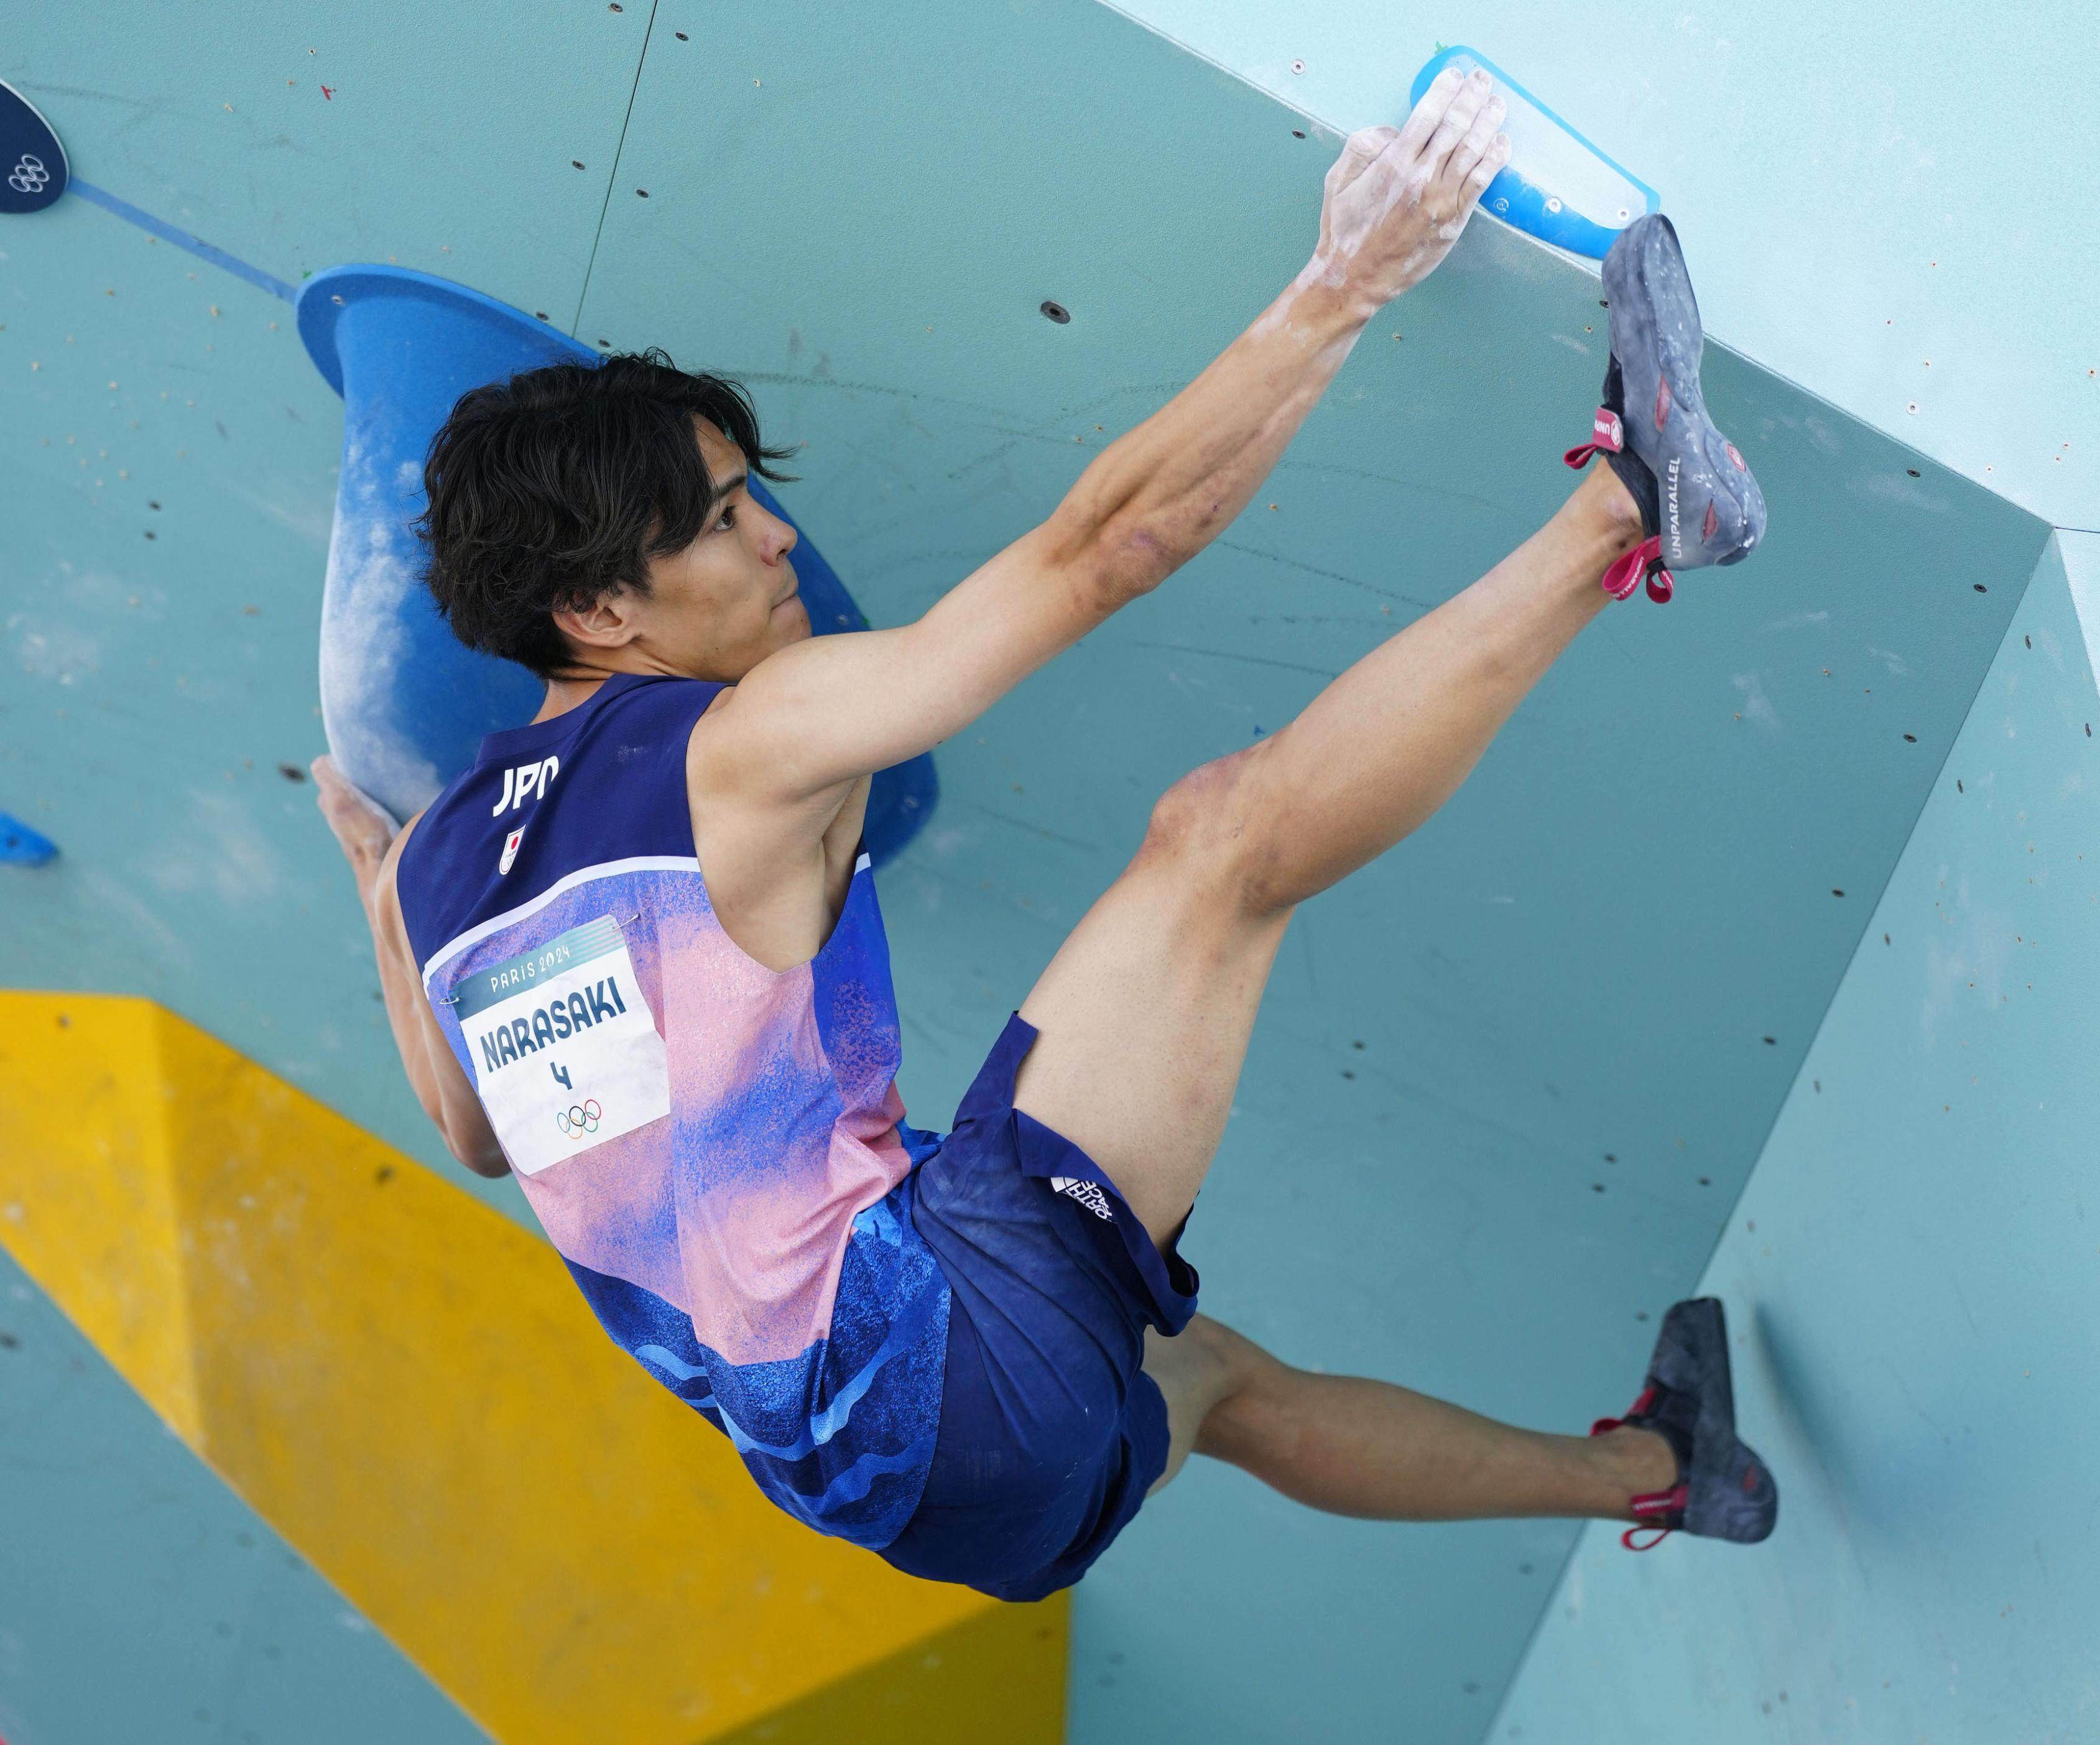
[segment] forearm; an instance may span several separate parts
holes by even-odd
[[[1087,470],[1050,519],[975,572],[912,626],[862,637],[819,638],[784,651],[761,665],[741,683],[735,705],[695,731],[690,774],[696,804],[719,808],[726,794],[751,792],[767,799],[818,795],[842,780],[903,761],[942,742],[1033,671],[1193,557],[1242,510],[1347,357],[1365,320],[1365,299],[1328,281],[1316,262],[1190,386],[1155,415],[1107,448]]]
[[[1105,448],[1047,521],[977,569],[915,624],[865,637],[813,638],[761,660],[739,684],[736,702],[696,726],[687,767],[695,813],[743,799],[764,808],[820,800],[832,786],[933,748],[1057,654],[1193,557],[1240,513],[1335,376],[1373,315],[1432,272],[1459,236],[1474,204],[1508,153],[1485,76],[1469,82],[1447,68],[1401,129],[1371,128],[1352,135],[1326,180],[1319,243],[1310,262],[1279,298],[1193,382],[1155,415]]]
[[[368,894],[365,903],[384,1006],[404,1068],[422,1107],[435,1124],[443,1128],[442,1101],[426,1048],[422,1013],[423,992],[411,968],[403,964],[389,945],[386,921],[374,894]]]
[[[1484,73],[1467,79],[1447,68],[1399,129],[1370,128],[1352,135],[1326,179],[1318,247],[1291,285],[1209,369],[1161,412],[1107,449],[1071,493],[1082,523],[1102,528],[1110,577],[1127,568],[1132,582],[1148,584],[1206,546],[1242,510],[1334,378],[1372,316],[1435,269],[1462,232],[1475,203],[1507,157],[1507,140],[1498,133],[1504,108]]]
[[[381,879],[360,891],[371,930],[383,1001],[399,1055],[417,1101],[457,1160],[479,1174],[500,1177],[510,1167],[484,1112],[438,1027],[426,999],[392,893],[391,879]]]
[[[1083,475],[1067,500],[1067,509],[1096,532],[1112,574],[1136,593],[1154,584],[1207,545],[1245,506],[1348,358],[1375,306],[1350,289],[1317,256],[1277,300],[1193,382],[1154,415],[1108,447]]]

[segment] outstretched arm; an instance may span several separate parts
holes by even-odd
[[[426,999],[395,890],[395,870],[408,830],[395,831],[392,819],[342,775],[325,755],[311,765],[320,809],[349,862],[373,936],[383,999],[399,1052],[417,1099],[458,1161],[477,1173],[496,1177],[509,1173],[509,1165],[466,1075],[460,1067]]]
[[[1326,179],[1317,250],[1290,286],[1193,383],[1095,459],[1051,518],[964,580],[917,622],[893,630],[813,639],[778,652],[753,669],[695,737],[696,788],[765,806],[793,805],[929,749],[969,723],[1016,683],[1198,554],[1241,511],[1309,413],[1379,308],[1427,275],[1454,244],[1482,190],[1507,157],[1501,104],[1483,78],[1466,80],[1447,70],[1401,129],[1373,128],[1352,135]]]

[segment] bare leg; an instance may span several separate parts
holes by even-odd
[[[1189,1211],[1221,1136],[1266,979],[1295,905],[1381,854],[1429,817],[1466,777],[1509,714],[1573,638],[1608,603],[1597,585],[1604,569],[1641,538],[1635,506],[1608,469],[1598,468],[1540,531],[1485,577],[1351,666],[1273,738],[1192,772],[1162,797],[1137,858],[1078,925],[1021,1009],[1041,1034],[1018,1075],[1017,1105],[1089,1152],[1158,1240],[1164,1240]]]
[[[1675,1459],[1660,1435],[1626,1429],[1593,1438],[1543,1434],[1511,1427],[1403,1387],[1366,1378],[1322,1376],[1290,1367],[1222,1324],[1199,1314],[1178,1339],[1149,1336],[1145,1367],[1167,1398],[1173,1442],[1168,1467],[1154,1489],[1166,1484],[1193,1451],[1237,1464],[1288,1496],[1330,1513],[1376,1519],[1434,1520],[1556,1517],[1633,1521],[1630,1498],[1668,1489],[1676,1480]]]

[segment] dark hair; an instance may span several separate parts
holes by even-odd
[[[551,613],[586,607],[621,587],[646,594],[648,559],[674,554],[691,542],[711,520],[718,494],[701,455],[693,418],[709,419],[762,477],[783,479],[767,465],[793,452],[763,446],[753,406],[739,383],[721,377],[682,372],[660,349],[533,369],[463,395],[432,441],[423,470],[428,506],[414,528],[429,550],[428,586],[455,634],[466,645],[522,664],[544,678],[565,669],[574,658]]]

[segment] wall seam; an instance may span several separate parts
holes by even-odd
[[[659,0],[653,1],[622,122],[620,134],[615,144],[614,161],[608,172],[605,193],[570,329],[571,337],[579,338],[581,319],[610,205],[611,195],[618,179],[618,172],[624,157],[624,144],[641,78],[645,68]]]

